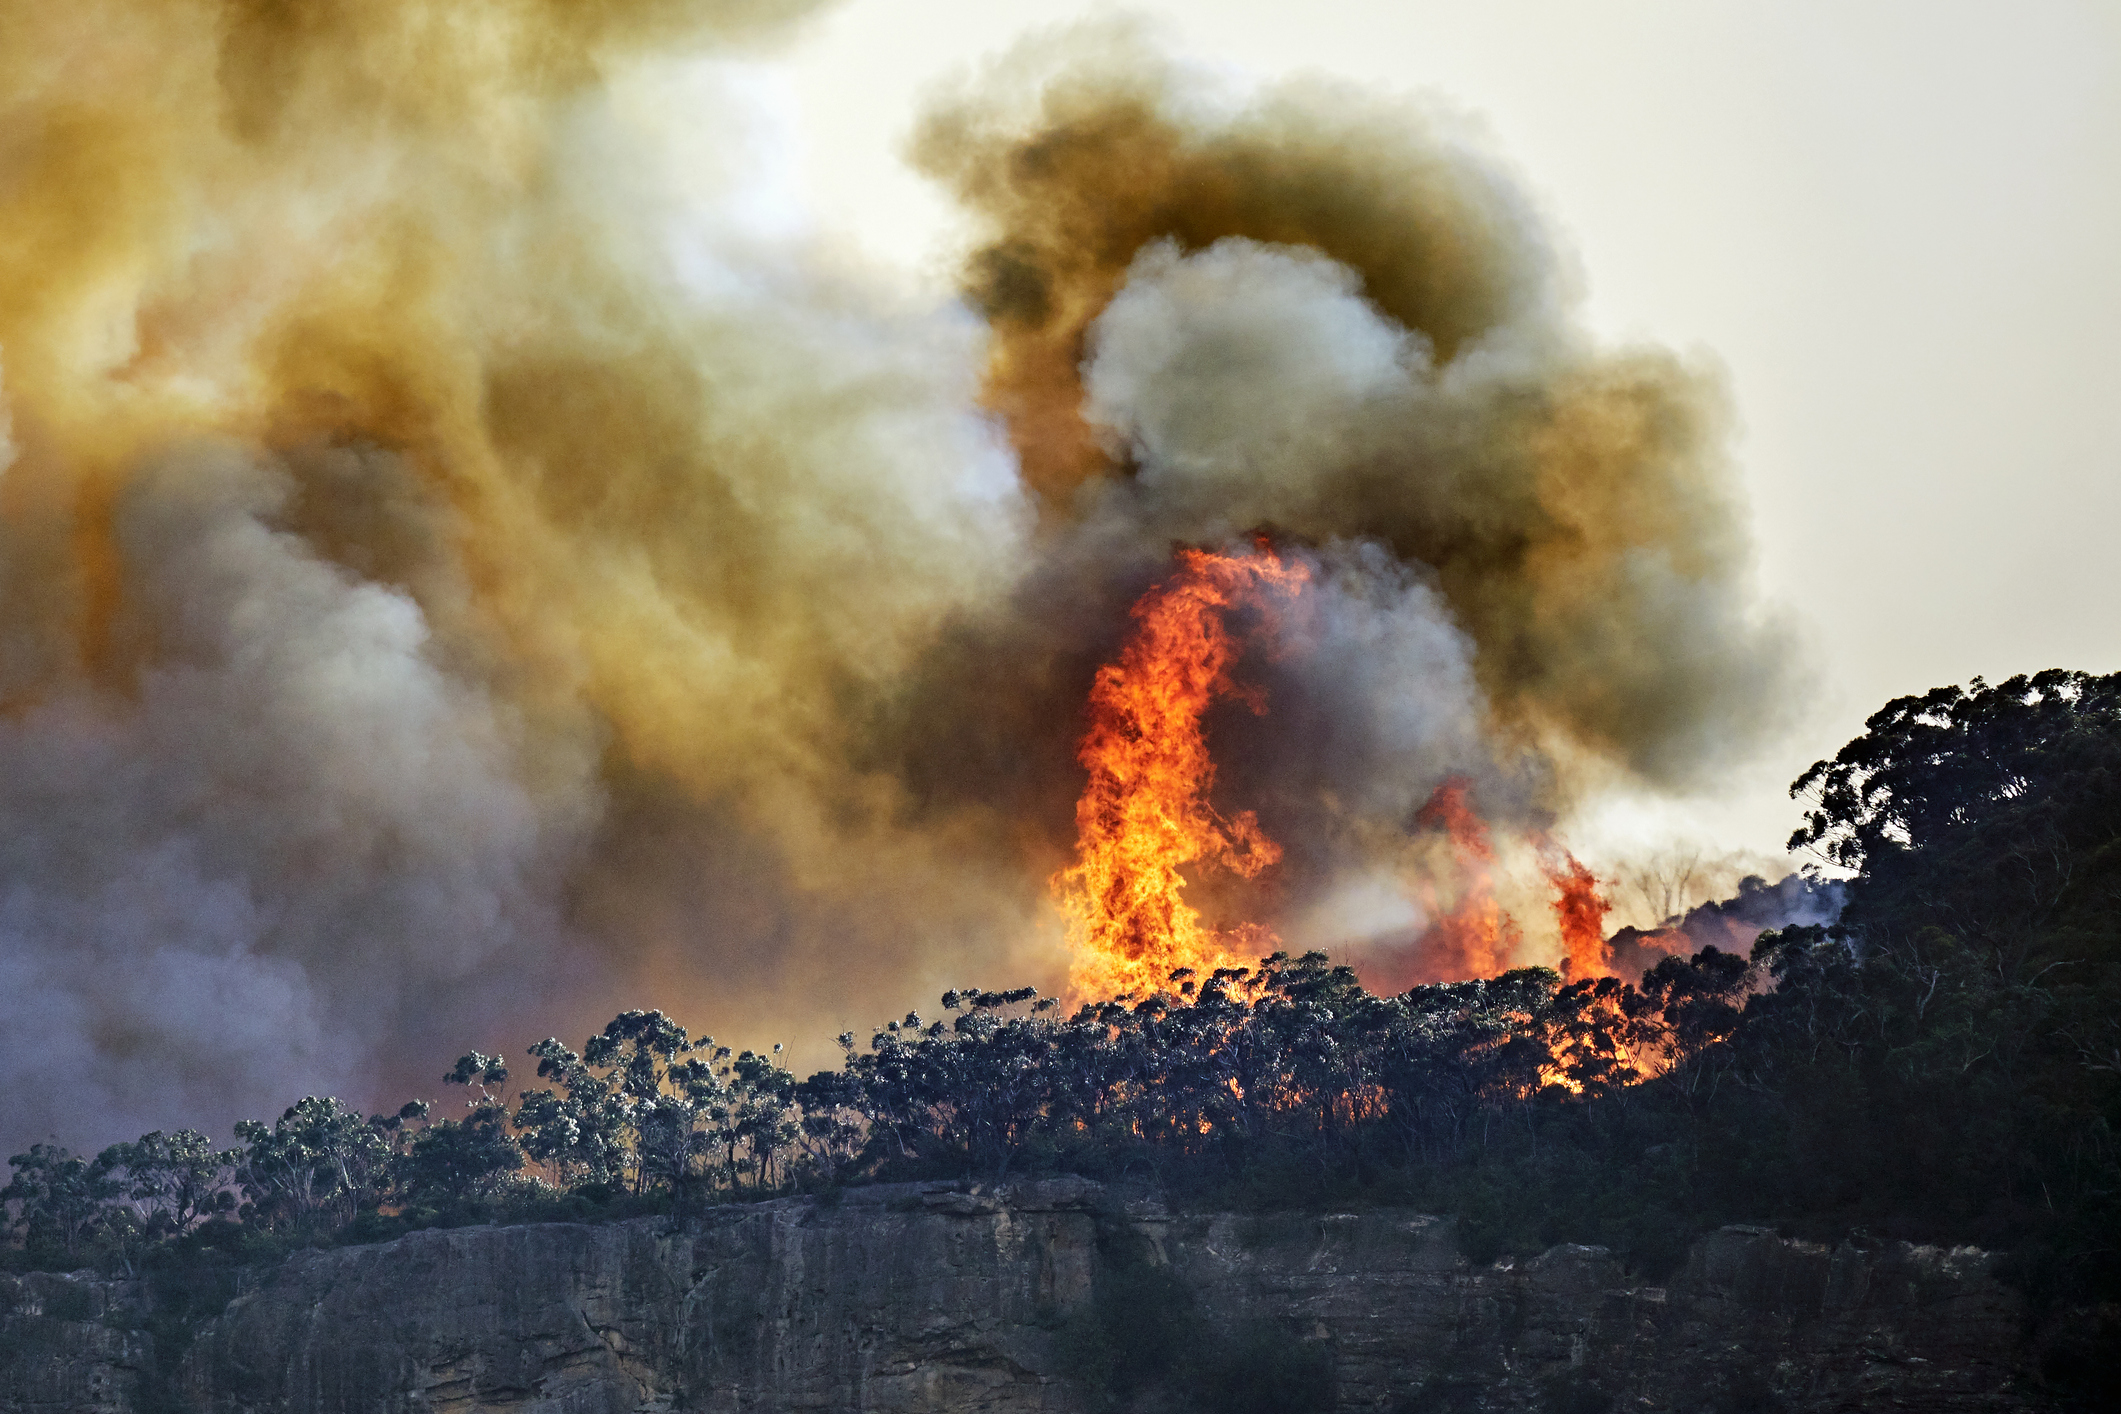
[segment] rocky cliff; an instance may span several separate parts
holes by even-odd
[[[1114,1381],[1098,1342],[1137,1326],[1191,1331],[1240,1351],[1246,1341],[1277,1346],[1291,1394],[1261,1384],[1224,1396],[1343,1410],[2016,1410],[2039,1406],[2018,1368],[2023,1316],[1985,1253],[1884,1243],[1836,1248],[1779,1239],[1771,1231],[1726,1227],[1698,1243],[1681,1271],[1656,1286],[1633,1280],[1603,1248],[1561,1246],[1527,1262],[1468,1263],[1452,1244],[1446,1221],[1402,1210],[1324,1215],[1178,1214],[1072,1179],[1021,1184],[996,1193],[923,1185],[850,1190],[835,1203],[805,1197],[723,1209],[683,1224],[650,1220],[422,1232],[382,1245],[304,1253],[248,1282],[222,1312],[190,1328],[156,1320],[140,1285],[43,1275],[0,1279],[0,1410],[619,1413],[619,1411],[1090,1411],[1117,1391],[1124,1402],[1189,1407],[1183,1363],[1161,1380]],[[1113,1309],[1115,1291],[1189,1307],[1189,1326],[1172,1328],[1164,1310]],[[1116,1282],[1115,1273],[1158,1273],[1157,1284]]]

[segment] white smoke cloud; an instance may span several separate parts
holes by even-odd
[[[480,976],[497,962],[517,976],[547,961],[561,931],[550,870],[569,856],[596,806],[585,769],[552,797],[536,798],[517,780],[515,724],[487,692],[438,663],[421,612],[409,598],[321,561],[302,540],[269,524],[291,490],[286,475],[230,447],[177,453],[131,488],[119,513],[119,542],[142,609],[116,631],[150,638],[158,649],[132,685],[75,684],[0,725],[0,1018],[0,1086],[9,1096],[9,1139],[77,1130],[84,1111],[125,1132],[272,1111],[303,1090],[349,1082],[372,1063],[371,1048],[447,995],[508,992],[508,978]]]
[[[1408,404],[1435,400],[1428,344],[1364,300],[1358,273],[1315,252],[1229,237],[1190,257],[1163,241],[1137,257],[1126,283],[1092,327],[1093,351],[1084,371],[1087,416],[1132,452],[1138,475],[1111,503],[1132,525],[1166,529],[1178,520],[1191,538],[1210,540],[1288,521],[1365,450],[1381,418],[1409,416]],[[1355,816],[1403,822],[1445,775],[1480,770],[1487,760],[1486,705],[1473,672],[1474,643],[1455,621],[1428,568],[1403,561],[1378,541],[1329,534],[1308,557],[1318,580],[1280,632],[1273,749],[1290,774]]]
[[[1275,638],[1271,662],[1261,668],[1277,736],[1275,744],[1260,743],[1259,760],[1273,762],[1269,778],[1247,784],[1268,794],[1266,811],[1285,847],[1292,880],[1281,929],[1285,941],[1298,947],[1357,948],[1371,938],[1402,939],[1425,920],[1407,875],[1422,870],[1408,824],[1441,783],[1452,777],[1479,779],[1489,800],[1503,801],[1513,789],[1487,730],[1488,710],[1473,670],[1475,644],[1453,621],[1443,599],[1420,574],[1372,542],[1335,542],[1310,555],[1316,580]]]
[[[1387,318],[1362,298],[1360,274],[1314,251],[1227,237],[1193,256],[1182,256],[1172,241],[1157,242],[1136,258],[1123,287],[1092,327],[1093,355],[1085,368],[1085,416],[1139,458],[1141,486],[1152,500],[1191,503],[1214,497],[1238,528],[1276,510],[1281,495],[1357,450],[1347,439],[1362,432],[1371,408],[1381,400],[1406,397],[1429,372],[1428,342]]]
[[[1311,555],[1318,576],[1278,638],[1275,660],[1267,669],[1275,686],[1275,710],[1305,759],[1290,766],[1293,774],[1355,816],[1403,824],[1446,776],[1483,770],[1492,748],[1485,734],[1486,705],[1473,672],[1475,646],[1453,621],[1440,596],[1418,573],[1372,542],[1336,542]]]

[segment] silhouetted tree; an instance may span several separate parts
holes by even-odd
[[[39,1144],[8,1159],[12,1169],[11,1181],[0,1193],[0,1203],[13,1205],[27,1244],[54,1249],[70,1261],[79,1255],[85,1244],[112,1215],[106,1204],[121,1192],[104,1166],[57,1146]]]

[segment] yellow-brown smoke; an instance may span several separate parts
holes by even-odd
[[[1454,618],[1477,642],[1479,682],[1502,719],[1673,783],[1717,759],[1775,710],[1779,663],[1747,601],[1745,536],[1723,450],[1726,414],[1713,376],[1661,350],[1597,351],[1573,327],[1553,256],[1521,193],[1438,118],[1312,81],[1233,100],[1191,80],[1119,28],[1027,50],[926,120],[915,155],[985,223],[988,238],[970,262],[970,292],[996,329],[985,396],[1008,420],[1027,481],[1058,515],[1080,506],[1085,486],[1128,476],[1157,483],[1152,513],[1181,535],[1207,519],[1265,522],[1312,540],[1363,536],[1432,571]],[[1335,277],[1376,320],[1373,329],[1319,330],[1319,343],[1344,352],[1366,335],[1401,339],[1342,370],[1291,343],[1287,317],[1242,320],[1167,307],[1122,320],[1115,294],[1186,259],[1214,261],[1219,242],[1235,270],[1224,283],[1254,287],[1279,250],[1316,265],[1314,311]]]
[[[1748,601],[1713,381],[1661,352],[1598,353],[1576,334],[1536,222],[1495,166],[1411,113],[1317,86],[1221,104],[1115,31],[1033,45],[925,121],[916,153],[988,230],[971,279],[982,320],[864,289],[734,215],[748,149],[717,57],[794,32],[811,0],[89,0],[0,0],[0,1013],[20,1132],[105,1135],[268,1110],[307,1089],[415,1085],[450,1048],[585,1024],[641,1000],[756,1040],[859,1021],[969,975],[1060,975],[1045,879],[1067,859],[1084,697],[1174,541],[1212,545],[1270,526],[1319,579],[1264,672],[1275,711],[1233,732],[1223,780],[1287,847],[1292,907],[1394,851],[1416,806],[1449,774],[1473,773],[1535,815],[1599,769],[1675,782],[1716,762],[1773,713],[1781,656]]]

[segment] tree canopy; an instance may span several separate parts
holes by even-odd
[[[734,1051],[654,1010],[626,1011],[576,1050],[551,1037],[528,1048],[523,1080],[501,1055],[469,1050],[439,1080],[462,1100],[365,1115],[329,1097],[304,1097],[274,1121],[245,1121],[225,1151],[193,1131],[149,1134],[90,1158],[43,1145],[16,1156],[5,1200],[20,1260],[69,1263],[237,1230],[302,1241],[360,1241],[424,1223],[664,1210],[883,1179],[950,1177],[989,1182],[1055,1169],[1158,1184],[1189,1201],[1268,1206],[1391,1200],[1451,1211],[1475,1256],[1572,1240],[1608,1243],[1654,1272],[1714,1223],[1751,1219],[1831,1239],[1853,1232],[2009,1248],[2028,1287],[2058,1301],[2121,1296],[2121,678],[2054,672],[1890,702],[1853,743],[1792,787],[1809,805],[1793,844],[1852,876],[1839,922],[1763,935],[1749,957],[1712,948],[1662,961],[1633,984],[1531,968],[1378,996],[1323,954],[1280,954],[1064,1012],[1029,988],[947,990],[935,1021],[913,1013],[840,1041],[842,1064],[799,1080],[771,1049]]]

